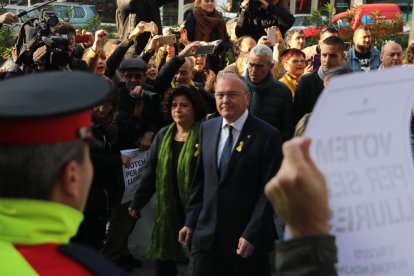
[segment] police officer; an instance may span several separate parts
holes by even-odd
[[[83,218],[82,214],[93,174],[88,143],[91,139],[89,128],[91,124],[91,107],[103,100],[109,90],[109,86],[100,78],[86,73],[76,72],[52,72],[29,75],[5,81],[0,83],[0,168],[0,275],[59,275],[63,273],[74,275],[123,275],[121,270],[92,250],[85,247],[70,245],[69,240],[77,231],[79,225]]]

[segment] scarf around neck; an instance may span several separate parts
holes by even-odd
[[[193,11],[195,19],[196,24],[195,33],[194,37],[195,41],[204,41],[209,42],[210,33],[217,28],[218,32],[218,39],[225,39],[227,32],[226,28],[222,14],[215,9],[210,15],[200,7],[195,7]]]
[[[193,159],[199,132],[200,122],[195,122],[192,127],[184,144],[179,155],[177,169],[177,179],[179,194],[179,198],[174,197],[173,176],[173,162],[172,145],[176,128],[175,123],[172,123],[167,130],[160,147],[156,169],[156,206],[154,212],[154,216],[150,242],[147,251],[148,257],[152,259],[163,260],[184,261],[185,259],[182,248],[177,239],[179,231],[183,226],[179,220],[179,216],[177,204],[181,204],[183,211],[187,210],[189,195],[189,189],[191,177],[191,164]]]

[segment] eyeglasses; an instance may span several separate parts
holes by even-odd
[[[240,95],[241,97],[241,93],[236,91],[231,91],[226,93],[222,92],[217,92],[215,93],[215,97],[219,99],[223,99],[225,95],[226,97],[227,95],[227,98],[231,99],[235,99],[239,97]]]
[[[203,0],[203,2],[208,3],[209,2],[213,3],[216,1],[214,0]]]
[[[288,62],[295,64],[303,63],[304,65],[306,62],[306,60],[302,59],[304,60],[300,60],[294,59],[292,60],[291,60]]]

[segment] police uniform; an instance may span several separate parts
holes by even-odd
[[[54,201],[1,196],[14,189],[13,183],[0,183],[0,251],[0,275],[124,275],[124,272],[93,250],[86,247],[68,244],[70,239],[75,234],[83,218],[82,213],[73,207]],[[29,75],[0,82],[0,128],[2,129],[0,137],[0,145],[4,147],[13,146],[23,150],[25,145],[37,145],[76,141],[91,138],[88,130],[91,124],[91,107],[102,101],[109,91],[109,85],[99,78],[88,73],[76,72],[52,72]]]

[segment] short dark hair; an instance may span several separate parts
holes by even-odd
[[[346,50],[346,47],[344,41],[340,38],[336,36],[331,36],[322,41],[322,44],[324,44],[332,46],[337,46],[340,51],[342,52]]]
[[[63,34],[65,35],[72,34],[76,35],[76,31],[75,27],[71,24],[66,22],[60,22],[56,27],[54,31],[54,33]]]
[[[171,118],[171,109],[174,98],[178,96],[185,96],[191,103],[193,107],[194,111],[194,120],[197,121],[204,119],[207,113],[206,103],[203,99],[201,95],[201,91],[197,88],[191,85],[179,85],[167,94],[166,102],[164,100],[163,108],[165,113],[168,114],[168,117]]]
[[[35,145],[0,145],[0,198],[23,198],[45,200],[49,200],[61,173],[63,168],[69,161],[73,160],[79,163],[84,163],[84,154],[86,142],[79,140],[80,141]]]
[[[306,56],[304,52],[300,50],[295,48],[290,48],[292,49],[288,49],[284,50],[280,56],[280,60],[282,64],[284,63],[292,57],[295,56],[301,56],[306,59]]]
[[[304,31],[301,29],[297,28],[293,28],[293,29],[288,30],[285,35],[285,42],[288,48],[289,46],[290,48],[290,43],[294,34],[297,33],[304,35]]]
[[[321,38],[322,34],[326,32],[333,33],[339,34],[337,33],[339,33],[337,28],[336,28],[332,26],[327,26],[325,27],[321,30],[321,31],[319,35],[319,38]]]

